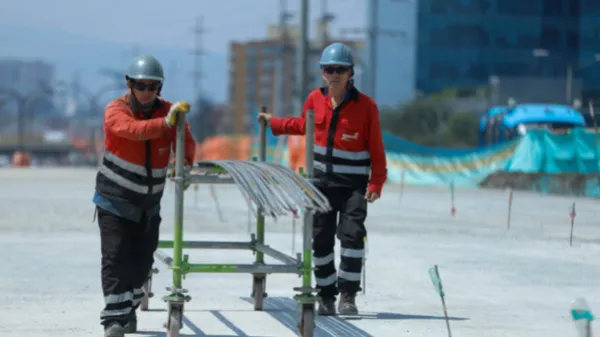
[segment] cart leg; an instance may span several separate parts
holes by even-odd
[[[315,303],[302,303],[301,306],[301,311],[300,315],[301,315],[300,321],[298,325],[299,332],[301,337],[314,337],[315,323]]]
[[[179,331],[183,326],[183,303],[188,301],[192,298],[184,294],[188,291],[182,288],[182,279],[186,272],[188,264],[187,259],[189,257],[183,255],[183,227],[184,205],[184,168],[185,120],[182,116],[179,116],[177,123],[175,163],[175,175],[173,179],[175,187],[175,203],[173,241],[173,254],[171,267],[173,274],[172,287],[167,289],[171,293],[163,299],[168,303],[169,315],[165,327],[167,330],[167,337],[179,337]]]
[[[251,297],[254,299],[254,310],[259,311],[263,310],[263,300],[268,296],[266,292],[266,274],[253,274],[252,291]],[[265,240],[264,231],[265,233],[265,219],[261,209],[258,210],[256,232],[256,236],[254,240],[257,243],[264,244]],[[260,265],[264,264],[264,253],[256,250],[256,257],[255,264]]]
[[[303,247],[301,271],[302,279],[302,286],[293,289],[301,293],[294,297],[300,304],[301,311],[298,326],[301,337],[314,337],[315,321],[315,303],[319,300],[318,296],[314,295],[318,290],[312,287],[312,274],[313,270],[312,265],[312,213],[307,211],[303,213],[304,224],[303,233]]]
[[[254,300],[254,310],[263,310],[263,299],[267,297],[266,288],[266,274],[253,274],[252,296]],[[259,149],[258,158],[253,158],[254,161],[266,162],[267,158],[266,127],[266,122],[262,119],[259,124]],[[265,219],[262,208],[257,210],[256,237],[255,243],[265,244]],[[264,265],[264,253],[256,250],[256,256],[255,265]],[[266,113],[266,106],[261,106],[259,111]]]
[[[254,311],[263,311],[263,301],[267,296],[265,291],[266,285],[266,278],[264,274],[253,274],[253,281],[252,296],[254,303]]]
[[[140,306],[140,310],[143,311],[147,311],[149,308],[149,300],[153,297],[152,288],[152,275],[158,273],[158,269],[154,268],[150,271],[147,281],[144,284],[142,288],[144,295],[141,302]]]
[[[169,304],[168,311],[168,319],[166,323],[165,322],[165,326],[167,333],[167,337],[180,337],[180,331],[183,326],[183,309],[184,307],[183,302],[179,303],[174,302]]]

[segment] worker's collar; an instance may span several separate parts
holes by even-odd
[[[357,89],[352,84],[348,84],[348,88],[347,89],[344,97],[344,101],[349,100],[351,100],[358,101],[359,97],[359,93]],[[327,98],[328,96],[329,98],[329,89],[326,85],[325,87],[321,87],[320,90],[323,96]]]
[[[141,112],[144,113],[148,113],[156,109],[160,103],[160,101],[157,97],[154,101],[147,104],[141,104],[133,94],[131,94],[129,100],[129,105],[132,111],[132,112],[137,113]]]

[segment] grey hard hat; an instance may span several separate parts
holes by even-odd
[[[128,70],[126,74],[126,79],[141,80],[153,80],[163,82],[164,80],[164,75],[162,66],[158,60],[152,56],[148,55],[142,55],[135,58],[130,65]]]

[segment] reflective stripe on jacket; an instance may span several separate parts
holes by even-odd
[[[152,207],[160,202],[164,190],[171,151],[175,149],[175,138],[176,130],[167,126],[164,119],[171,105],[170,102],[158,99],[155,109],[147,114],[140,112],[134,113],[130,107],[130,93],[110,102],[105,111],[104,131],[105,135],[105,150],[96,180],[96,192],[106,197],[120,199],[142,207]],[[187,166],[192,164],[195,152],[195,144],[188,125],[186,125],[185,146],[185,158]]]

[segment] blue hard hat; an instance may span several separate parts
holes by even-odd
[[[333,65],[352,66],[354,65],[352,53],[349,47],[342,43],[335,42],[331,44],[324,49],[321,55],[320,62],[320,66]]]

